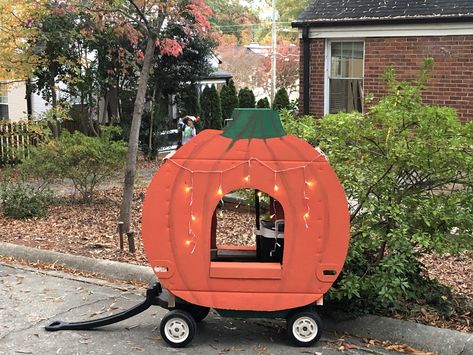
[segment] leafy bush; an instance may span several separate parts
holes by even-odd
[[[245,88],[240,89],[238,96],[239,106],[241,108],[254,108],[256,103],[254,93],[249,88],[245,87]]]
[[[257,104],[257,108],[270,108],[270,104],[268,99],[269,98],[265,97],[263,98],[259,100],[258,100]]]
[[[230,80],[228,85],[223,86],[220,95],[221,100],[222,116],[223,120],[230,119],[233,113],[233,110],[238,107],[238,98],[236,89],[233,80]]]
[[[410,301],[425,300],[433,285],[433,281],[426,279],[419,258],[422,254],[432,252],[440,253],[455,252],[473,248],[473,218],[473,121],[462,126],[452,108],[424,105],[421,96],[430,63],[426,62],[419,79],[413,83],[397,82],[393,68],[389,68],[385,74],[389,93],[365,113],[343,113],[324,117],[318,121],[309,116],[295,120],[287,111],[283,112],[283,120],[287,131],[304,138],[315,146],[320,146],[327,155],[343,185],[350,205],[351,221],[351,240],[348,256],[342,276],[329,293],[334,300],[352,300],[343,303],[357,309],[395,311]],[[444,289],[445,294],[436,298],[445,301],[449,293]]]
[[[200,98],[200,105],[201,107],[203,124],[204,128],[218,129],[222,129],[222,115],[220,99],[215,85],[210,86],[212,87],[207,87],[204,89]]]
[[[0,191],[0,202],[2,209],[4,215],[19,219],[34,217],[43,217],[47,215],[48,207],[53,202],[53,196],[51,192],[47,190],[39,190],[33,186],[29,186],[21,182],[10,182],[4,181],[1,186]]]
[[[289,109],[291,104],[290,103],[289,97],[287,91],[284,87],[281,87],[276,93],[274,98],[273,107],[272,105],[273,110],[276,110]]]
[[[94,189],[101,183],[116,175],[123,165],[126,148],[123,142],[113,141],[112,136],[117,133],[117,128],[103,128],[100,137],[89,137],[77,132],[72,134],[65,132],[56,140],[43,145],[32,151],[31,158],[24,162],[21,167],[24,173],[29,176],[40,178],[42,182],[41,186],[46,186],[55,179],[71,179],[75,188],[80,194],[84,202],[92,201]]]

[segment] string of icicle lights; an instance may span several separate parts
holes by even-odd
[[[193,230],[192,225],[196,220],[197,218],[194,213],[193,204],[193,174],[198,173],[207,173],[218,174],[220,175],[219,184],[216,194],[221,197],[223,196],[222,182],[223,176],[226,172],[233,170],[244,165],[248,165],[248,171],[250,170],[252,161],[255,161],[273,172],[274,176],[274,184],[273,189],[275,193],[281,189],[277,183],[278,175],[276,174],[296,170],[303,169],[304,183],[303,197],[306,205],[306,211],[303,216],[304,223],[306,228],[310,228],[308,222],[310,215],[310,207],[309,202],[308,189],[316,185],[316,181],[307,178],[305,169],[321,156],[318,156],[306,164],[295,167],[280,169],[274,169],[264,162],[256,158],[250,158],[246,161],[240,163],[224,170],[193,170],[177,162],[171,158],[166,160],[181,168],[191,173],[191,184],[184,187],[185,192],[189,193],[189,202],[190,216],[188,224],[188,232],[191,239],[185,242],[188,247],[192,246],[191,254],[194,254],[197,244],[197,236]],[[251,177],[249,173],[241,179],[246,183],[250,183]]]

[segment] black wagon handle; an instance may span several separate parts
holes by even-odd
[[[113,315],[92,320],[75,322],[53,321],[44,327],[46,331],[73,330],[86,330],[100,327],[116,323],[134,316],[148,309],[150,306],[158,304],[158,298],[162,291],[161,285],[158,283],[146,291],[146,299],[142,302],[134,306],[129,309]]]

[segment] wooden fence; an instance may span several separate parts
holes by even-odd
[[[16,122],[0,121],[0,166],[13,165],[28,157],[30,151],[30,147],[36,145],[44,139],[44,133],[40,125],[28,121]]]

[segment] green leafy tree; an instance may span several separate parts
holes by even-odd
[[[258,99],[257,106],[255,107],[260,108],[270,108],[270,104],[268,99],[269,98],[265,97],[263,98],[259,100]]]
[[[201,111],[197,89],[194,85],[189,85],[183,89],[179,94],[179,110],[182,115],[194,115],[192,116],[200,115]]]
[[[410,302],[428,301],[438,308],[449,311],[449,292],[426,277],[420,257],[427,253],[457,252],[472,248],[473,218],[473,152],[471,144],[473,140],[473,122],[461,125],[454,109],[423,104],[421,95],[432,62],[426,61],[418,80],[413,83],[397,82],[393,67],[386,71],[388,94],[365,113],[355,113],[331,115],[315,120],[308,116],[295,120],[284,110],[286,130],[303,137],[315,146],[320,146],[326,154],[344,186],[350,206],[351,220],[351,239],[348,257],[342,275],[330,292],[333,299],[343,301],[345,308],[379,311],[399,311]]]
[[[152,76],[151,90],[157,85],[157,93],[167,95],[177,94],[188,87],[190,83],[192,86],[203,77],[210,75],[213,69],[209,60],[217,43],[212,38],[202,34],[190,33],[186,32],[182,26],[174,24],[169,24],[164,32],[167,37],[174,38],[179,38],[185,41],[186,45],[182,48],[182,52],[178,57],[168,56],[163,56],[159,53],[155,54],[154,72]]]
[[[277,91],[275,95],[274,100],[272,107],[275,110],[289,109],[290,107],[290,102],[288,94],[285,88],[283,87]]]
[[[203,91],[200,98],[200,102],[202,113],[203,127],[213,129],[222,129],[222,113],[221,108],[220,97],[214,84],[210,87],[206,87]]]
[[[309,0],[305,0],[294,2],[296,1],[282,0],[276,0],[276,6],[280,17],[280,21],[292,21],[298,18],[298,17],[304,10],[309,4]]]
[[[239,107],[242,108],[254,108],[256,103],[255,102],[255,97],[253,91],[246,87],[241,89],[240,90],[238,95]]]
[[[234,109],[238,107],[238,98],[236,89],[233,80],[230,80],[228,85],[223,86],[220,94],[222,110],[222,116],[223,120],[230,119],[232,115]]]
[[[41,92],[44,99],[51,104],[53,112],[61,105],[58,90],[58,83],[60,82],[72,85],[77,78],[80,71],[80,64],[81,58],[78,45],[83,38],[80,32],[81,26],[81,17],[79,13],[62,11],[59,5],[51,3],[47,6],[49,11],[44,16],[38,20],[41,24],[41,30],[30,42],[29,52],[37,57],[37,62],[34,69],[33,74],[34,79],[30,90]],[[58,138],[62,117],[54,113],[51,117],[50,123],[54,136]]]
[[[258,17],[253,8],[237,0],[207,0],[206,3],[213,11],[213,15],[209,19],[210,22],[220,35],[220,41],[226,43],[231,43],[246,44],[252,41],[253,27],[251,25],[259,21]]]
[[[143,150],[148,158],[154,158],[159,148],[171,143],[166,141],[166,136],[160,135],[159,131],[175,128],[175,124],[169,118],[167,107],[172,99],[172,104],[176,103],[181,115],[190,115],[195,116],[200,115],[200,110],[196,83],[203,77],[207,77],[213,70],[208,59],[213,53],[215,43],[212,38],[194,33],[186,33],[181,26],[170,24],[165,29],[168,37],[185,38],[186,46],[182,48],[182,53],[179,57],[166,56],[156,53],[154,67],[148,90],[151,111],[144,115],[140,135],[140,142]]]

